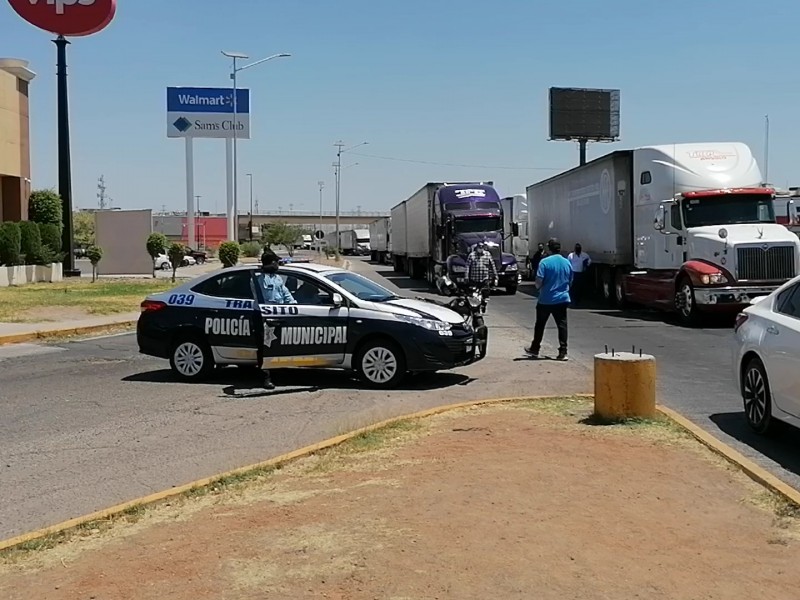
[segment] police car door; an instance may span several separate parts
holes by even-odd
[[[346,305],[335,304],[333,290],[309,277],[292,273],[279,273],[298,304],[285,305],[265,304],[263,300],[263,275],[256,273],[256,287],[259,293],[261,313],[264,321],[264,366],[275,367],[285,366],[294,367],[335,366],[343,363],[348,339],[348,322],[349,310]]]
[[[257,359],[254,321],[256,314],[254,304],[256,298],[254,289],[252,269],[238,269],[222,273],[199,283],[192,290],[196,295],[191,308],[198,311],[198,323],[218,362],[242,363],[253,362]]]

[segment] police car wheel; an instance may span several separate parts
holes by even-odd
[[[170,357],[170,364],[173,371],[183,380],[189,382],[202,381],[214,370],[215,364],[210,351],[205,343],[195,338],[187,337],[179,340],[174,345]]]
[[[356,364],[359,375],[370,386],[380,388],[393,388],[406,376],[405,360],[401,350],[397,345],[387,340],[375,340],[366,344],[359,353]]]

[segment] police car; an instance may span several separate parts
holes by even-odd
[[[257,341],[262,344],[265,368],[310,367],[352,370],[371,386],[385,388],[395,387],[408,372],[432,372],[466,365],[483,358],[475,349],[473,326],[459,314],[439,304],[400,297],[365,277],[346,270],[313,263],[282,265],[278,273],[298,304],[278,305],[264,303],[262,274],[258,266],[240,266],[221,270],[197,278],[166,292],[148,296],[142,303],[137,329],[137,339],[140,353],[169,360],[173,371],[184,381],[201,381],[217,367],[230,365],[253,366],[257,364]]]

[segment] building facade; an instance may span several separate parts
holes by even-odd
[[[27,61],[16,59],[0,58],[0,221],[15,221],[26,220],[28,216],[28,200],[31,190],[30,123],[29,116],[29,85],[35,76],[34,72],[29,69]]]

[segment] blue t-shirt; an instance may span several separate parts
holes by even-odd
[[[549,305],[569,303],[570,299],[569,291],[573,275],[572,269],[569,261],[558,253],[542,259],[539,264],[536,277],[542,279],[542,285],[540,289],[538,303],[544,305]]]

